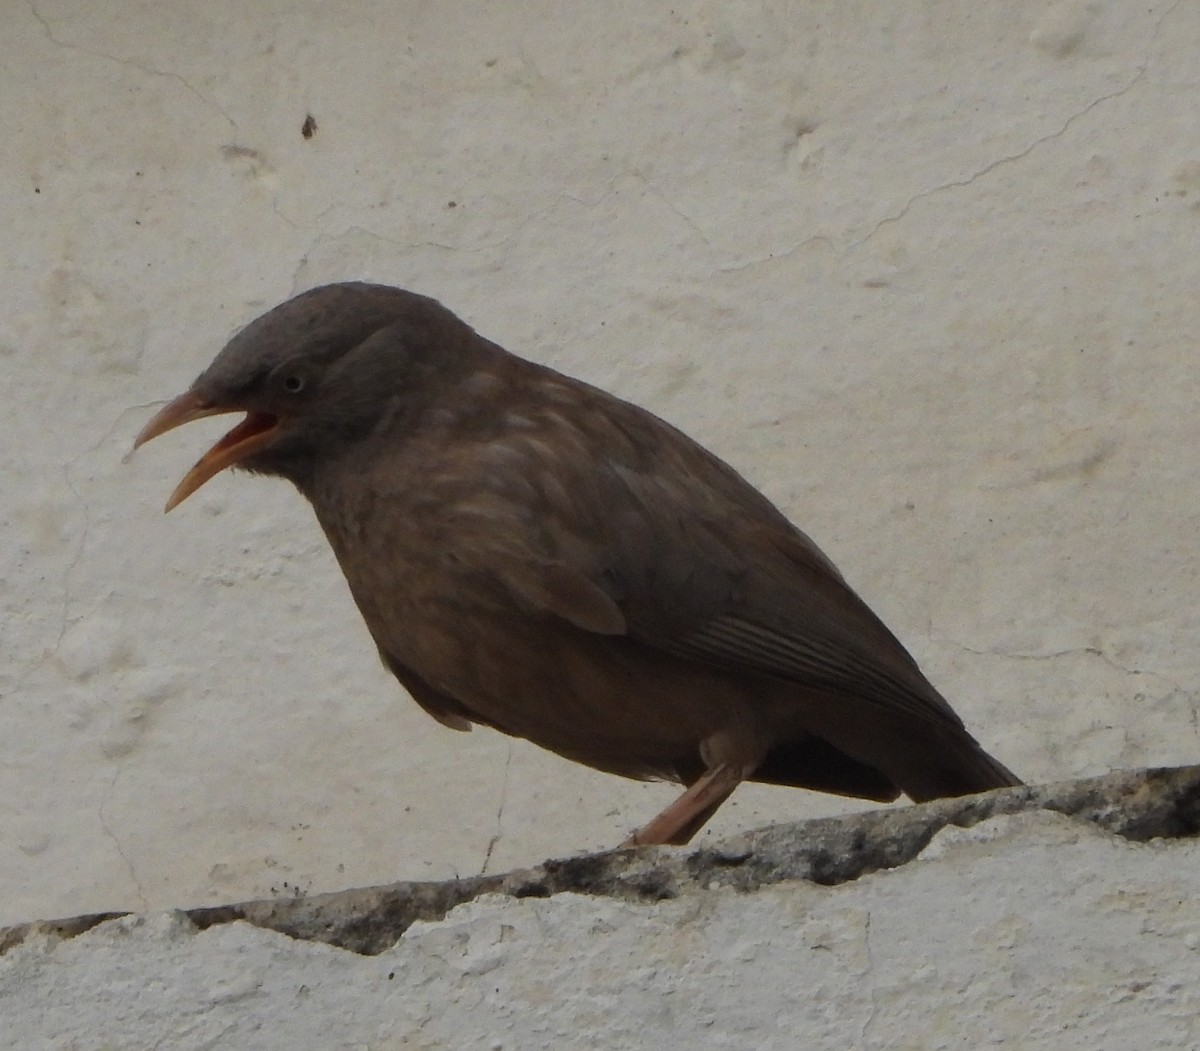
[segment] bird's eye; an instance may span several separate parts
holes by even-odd
[[[296,374],[289,374],[284,377],[283,382],[283,389],[289,393],[297,394],[303,391],[305,387],[305,380],[303,376]]]

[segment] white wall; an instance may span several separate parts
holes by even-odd
[[[729,887],[685,888],[676,899],[652,903],[570,893],[547,898],[480,897],[436,922],[417,922],[396,945],[369,957],[237,922],[198,931],[182,913],[124,917],[65,942],[37,932],[0,958],[3,1048],[172,1048],[187,1051],[315,1051],[336,1048],[526,1051],[535,1048],[688,1051],[722,1048],[909,1051],[994,1047],[1038,1051],[1194,1051],[1200,1041],[1200,852],[1194,839],[1133,843],[1049,810],[993,818],[970,829],[944,828],[916,860],[833,888],[789,881],[742,894]]]
[[[671,787],[623,784],[482,731],[458,736],[427,719],[382,672],[308,508],[283,485],[228,475],[164,519],[160,503],[219,426],[190,428],[125,462],[129,442],[158,401],[182,389],[237,327],[293,292],[326,280],[366,277],[433,294],[508,348],[586,378],[667,416],[733,462],[822,543],[994,752],[1031,780],[1194,760],[1197,754],[1197,519],[1200,124],[1196,119],[1200,8],[1192,4],[646,3],[69,3],[3,4],[0,369],[7,450],[0,517],[10,542],[0,547],[0,923],[111,908],[158,908],[496,869],[614,843],[671,797]],[[719,831],[848,808],[843,800],[744,788],[713,825]]]

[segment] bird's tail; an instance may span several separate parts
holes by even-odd
[[[962,731],[951,740],[946,741],[936,755],[925,755],[927,762],[909,768],[901,786],[906,794],[917,803],[939,798],[963,796],[1001,788],[1022,785],[1023,781],[987,752],[966,731]]]

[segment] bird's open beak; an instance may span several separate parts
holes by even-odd
[[[244,459],[270,443],[278,423],[278,417],[267,413],[247,411],[246,417],[208,450],[185,475],[168,498],[164,511],[169,512],[216,474]],[[184,424],[210,416],[247,410],[236,407],[211,404],[190,390],[169,402],[144,426],[134,441],[134,450],[146,442]]]

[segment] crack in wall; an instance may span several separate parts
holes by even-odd
[[[46,39],[59,48],[107,61],[134,70],[151,77],[173,81],[225,121],[232,129],[234,142],[223,147],[224,151],[236,151],[259,157],[259,152],[239,145],[240,129],[238,122],[216,99],[202,91],[186,78],[180,74],[153,66],[145,62],[85,47],[63,39],[56,34],[50,20],[43,14],[35,0],[28,0],[28,6],[31,14],[41,27]],[[283,209],[279,194],[273,190],[270,195],[270,206],[273,215],[292,229],[303,230],[304,226]]]
[[[101,829],[111,841],[127,870],[142,910],[147,909],[147,900],[138,875],[120,840],[114,832],[107,819],[106,809],[113,796],[117,783],[123,771],[123,763],[118,763],[115,768],[97,808],[97,816]]]
[[[1007,651],[998,648],[978,649],[952,639],[927,634],[931,642],[953,646],[963,652],[976,656],[993,657],[1008,660],[1034,662],[1048,662],[1070,657],[1088,656],[1096,658],[1117,673],[1132,677],[1146,676],[1159,679],[1174,690],[1184,694],[1188,693],[1181,682],[1159,671],[1122,665],[1099,647],[1091,646],[1074,647],[1042,653]]]
[[[859,978],[867,984],[869,990],[870,1010],[860,1030],[857,1046],[861,1048],[867,1048],[871,1031],[877,1019],[879,1007],[878,986],[875,979],[876,967],[871,939],[872,914],[868,909],[864,915],[863,932],[863,946],[866,959],[866,966]]]
[[[503,818],[506,804],[509,785],[509,777],[513,754],[513,743],[509,740],[506,744],[507,753],[502,778],[500,797],[496,815],[496,832],[490,837],[480,871],[481,874],[486,874],[495,847],[503,836]]]
[[[829,235],[815,234],[806,237],[786,248],[779,251],[770,253],[764,256],[741,260],[737,262],[718,267],[717,272],[722,274],[737,273],[749,269],[789,258],[817,244],[822,244],[827,248],[834,248],[834,241]]]
[[[84,454],[81,453],[63,467],[64,482],[79,507],[83,520],[74,556],[63,572],[63,595],[59,631],[52,650],[44,657],[42,662],[51,658],[59,651],[70,623],[70,612],[73,601],[71,585],[71,575],[82,559],[91,529],[91,516],[88,503],[76,487],[71,476],[72,470]],[[96,810],[97,820],[105,835],[110,839],[128,872],[140,905],[144,909],[148,902],[135,869],[107,819],[106,810],[123,769],[123,763],[118,762]]]
[[[1157,19],[1142,60],[1128,82],[1115,90],[1096,97],[1084,107],[1067,117],[1056,130],[1035,139],[1022,149],[1014,153],[997,158],[966,177],[950,181],[913,194],[897,212],[880,220],[868,233],[848,245],[847,249],[855,249],[870,241],[883,227],[901,221],[916,204],[944,191],[964,188],[989,175],[1001,167],[1018,162],[1028,157],[1043,145],[1061,138],[1073,125],[1101,105],[1123,96],[1135,88],[1145,77],[1150,65],[1150,52],[1160,35],[1163,23],[1184,1],[1178,0]]]
[[[711,243],[700,227],[634,168],[617,173],[607,180],[599,191],[590,196],[579,196],[563,191],[554,194],[550,203],[534,209],[513,220],[504,233],[492,238],[471,243],[455,244],[426,238],[415,240],[392,236],[367,228],[359,223],[353,223],[337,231],[317,234],[302,257],[293,275],[292,294],[296,294],[303,289],[302,275],[313,254],[322,248],[352,236],[359,236],[404,252],[432,249],[473,255],[500,250],[510,245],[527,229],[549,215],[564,202],[584,210],[594,209],[618,191],[616,186],[623,181],[635,181],[648,196],[654,199],[681,221],[710,249]],[[338,205],[332,204],[320,213],[310,228],[319,228],[322,222]]]
[[[72,469],[80,458],[81,454],[62,466],[64,483],[78,507],[83,520],[73,555],[63,571],[59,629],[51,651],[43,656],[37,663],[41,664],[59,652],[69,626],[70,612],[73,602],[71,582],[74,571],[82,560],[91,528],[90,510],[87,502],[76,487],[71,476]]]
[[[40,9],[36,0],[28,0],[29,11],[41,27],[47,39],[56,47],[112,62],[138,71],[152,77],[167,79],[176,82],[197,99],[218,114],[231,126],[236,136],[239,130],[237,122],[216,100],[206,95],[181,75],[167,70],[162,70],[140,61],[95,50],[61,39],[56,35],[50,22]]]
[[[683,211],[639,171],[635,170],[628,174],[642,185],[648,195],[652,197],[660,203],[673,215],[682,221],[701,241],[707,249],[712,250],[712,244],[709,238],[693,218]]]

